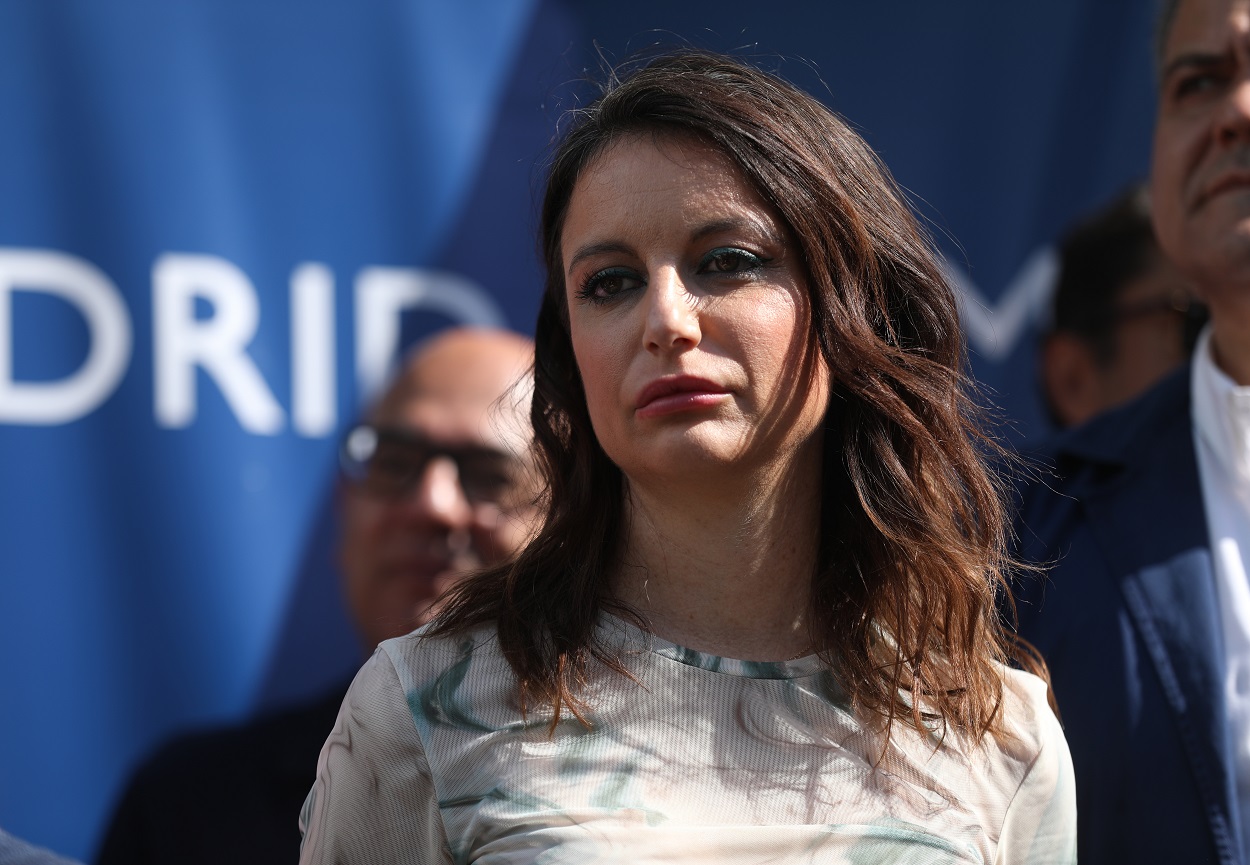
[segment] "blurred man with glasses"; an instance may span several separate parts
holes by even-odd
[[[455,330],[433,340],[421,349],[376,407],[367,423],[349,431],[341,451],[343,532],[340,559],[348,604],[368,650],[383,640],[404,634],[428,619],[437,597],[464,572],[501,560],[517,551],[529,532],[535,490],[527,454],[530,432],[527,417],[530,389],[517,386],[532,360],[532,346],[527,339],[500,331]]]
[[[340,451],[341,482],[338,491],[342,530],[338,555],[347,605],[367,653],[381,641],[407,633],[430,619],[440,594],[471,569],[501,561],[518,551],[530,532],[537,491],[528,453],[531,434],[528,417],[533,342],[514,333],[487,329],[448,330],[418,346],[365,421],[348,432]],[[170,743],[138,770],[123,797],[96,861],[102,865],[293,862],[299,857],[299,810],[314,779],[319,750],[333,726],[346,684],[312,703],[235,728],[185,736]]]

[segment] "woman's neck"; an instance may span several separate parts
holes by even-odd
[[[820,510],[820,467],[818,458],[792,462],[786,470],[765,470],[734,480],[736,490],[714,489],[698,482],[661,485],[627,484],[625,555],[613,582],[616,596],[642,613],[657,636],[692,649],[745,660],[775,661],[793,658],[811,650],[808,625],[812,578],[817,562]]]

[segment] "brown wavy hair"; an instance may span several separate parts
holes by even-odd
[[[550,163],[540,227],[547,279],[537,324],[532,417],[538,461],[545,477],[545,522],[515,561],[478,573],[453,591],[432,629],[440,635],[491,622],[518,682],[521,706],[545,705],[584,718],[581,694],[592,658],[623,674],[623,665],[594,636],[602,610],[639,619],[607,593],[608,578],[623,551],[624,479],[595,439],[570,338],[560,239],[570,199],[581,175],[612,142],[637,134],[696,141],[726,155],[787,225],[804,265],[813,339],[831,367],[832,392],[825,424],[819,551],[810,597],[811,642],[833,667],[856,706],[888,725],[900,717],[919,727],[937,719],[979,736],[998,729],[1002,697],[1001,663],[1014,659],[1037,670],[1030,656],[1019,651],[998,617],[996,602],[1009,595],[1005,581],[1007,529],[1003,491],[985,460],[994,443],[984,435],[970,385],[953,291],[943,276],[934,247],[883,164],[846,122],[793,85],[731,57],[687,49],[653,59],[625,75],[613,75],[594,104],[576,112]]]

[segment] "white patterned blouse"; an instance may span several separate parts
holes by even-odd
[[[534,863],[914,863],[1075,863],[1075,800],[1071,759],[1059,724],[1046,702],[1044,683],[1028,674],[1003,668],[1006,735],[974,745],[956,729],[940,738],[897,723],[887,746],[852,712],[832,672],[815,656],[782,663],[743,662],[694,652],[653,637],[616,618],[605,617],[601,633],[619,646],[633,681],[604,669],[590,677],[588,727],[569,717],[550,730],[550,714],[518,711],[513,676],[489,628],[456,639],[423,637],[420,631],[382,644],[354,681],[320,757],[317,777],[300,818],[304,834],[301,863],[479,863],[483,865]]]

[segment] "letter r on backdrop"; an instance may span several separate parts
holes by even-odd
[[[153,270],[155,416],[159,425],[176,428],[190,425],[196,414],[196,368],[202,368],[214,381],[244,429],[254,433],[273,435],[281,431],[286,416],[245,349],[255,335],[259,320],[259,302],[254,288],[244,272],[228,261],[214,256],[167,254],[156,260]],[[205,300],[213,307],[213,316],[203,319],[196,318],[196,298]]]

